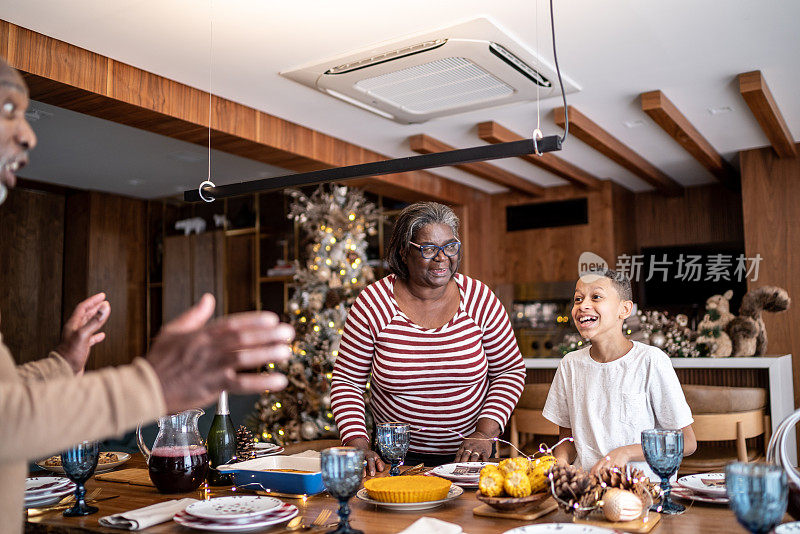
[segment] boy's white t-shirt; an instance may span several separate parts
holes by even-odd
[[[608,363],[599,363],[590,357],[588,347],[566,354],[559,364],[543,410],[544,417],[562,427],[571,428],[577,453],[575,464],[588,471],[607,453],[616,448],[641,442],[641,431],[648,429],[680,429],[693,423],[693,417],[669,358],[661,349],[634,341],[634,347],[621,358]],[[652,479],[654,475],[645,462],[632,462],[631,466],[643,469]]]

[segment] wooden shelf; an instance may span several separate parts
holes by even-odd
[[[280,276],[265,276],[259,277],[259,282],[290,282],[288,283],[294,282],[294,275],[284,275]]]
[[[257,231],[255,227],[249,227],[247,228],[241,228],[235,229],[225,230],[225,236],[228,237],[244,235],[253,234]]]

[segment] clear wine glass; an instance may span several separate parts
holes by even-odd
[[[335,447],[323,450],[320,454],[322,478],[329,494],[339,500],[339,508],[338,513],[340,520],[337,528],[327,534],[363,534],[363,532],[351,528],[349,524],[350,509],[348,503],[349,499],[355,495],[361,486],[364,466],[364,451],[353,447]]]
[[[726,489],[731,507],[735,513],[739,522],[753,534],[765,534],[769,532],[780,523],[787,508],[788,495],[787,476],[782,467],[775,465],[760,463],[748,463],[734,462],[727,465],[725,469],[726,479]]]
[[[395,476],[399,475],[399,466],[403,464],[404,459],[409,447],[409,438],[410,428],[409,424],[396,422],[377,423],[376,430],[376,443],[378,447],[378,451],[384,460],[388,461],[391,465],[390,476]]]
[[[671,500],[670,495],[671,487],[670,478],[678,469],[683,458],[684,440],[682,430],[666,430],[653,429],[643,431],[641,435],[641,442],[646,461],[654,472],[661,477],[661,488],[663,492],[662,502],[651,510],[669,515],[685,513],[685,507]]]
[[[86,504],[85,498],[86,490],[84,484],[93,474],[96,468],[99,456],[99,444],[95,441],[84,441],[62,452],[61,456],[62,466],[67,477],[77,484],[75,493],[76,501],[75,505],[62,513],[66,517],[84,516],[98,512],[98,508]]]

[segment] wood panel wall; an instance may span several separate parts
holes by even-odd
[[[3,282],[0,286],[0,330],[3,334],[3,340],[19,364],[42,358],[59,343],[62,321],[62,266],[64,239],[64,221],[65,197],[63,193],[18,188],[11,191],[5,203],[0,208],[0,270]]]
[[[638,249],[646,247],[668,246],[722,242],[744,242],[744,233],[742,211],[742,197],[740,192],[733,191],[719,184],[714,184],[683,189],[682,196],[668,197],[655,192],[637,193],[635,199],[636,240]]]
[[[800,158],[778,158],[771,147],[740,152],[743,217],[746,256],[753,257],[759,253],[762,257],[758,280],[754,282],[747,281],[750,289],[766,285],[775,285],[785,288],[794,301],[788,311],[776,314],[764,313],[764,319],[768,336],[768,354],[793,354],[795,406],[800,405],[800,305],[800,217]]]
[[[204,293],[210,293],[215,296],[216,302],[215,316],[222,315],[224,303],[224,231],[213,231],[185,236],[169,236],[164,239],[163,322],[165,323],[173,319],[198,302]]]
[[[145,201],[96,192],[79,192],[67,196],[66,209],[66,235],[64,253],[64,291],[63,308],[65,314],[69,314],[76,304],[89,295],[103,290],[111,304],[111,315],[104,330],[107,335],[105,341],[94,348],[87,369],[95,369],[106,366],[128,363],[134,358],[144,354],[146,337],[145,307],[146,225],[145,219],[146,205]]]
[[[548,188],[543,199],[534,202],[511,194],[491,196],[491,222],[483,221],[491,230],[483,246],[485,256],[490,258],[492,270],[491,278],[496,284],[511,283],[570,281],[577,279],[579,257],[582,252],[589,251],[599,255],[612,265],[616,263],[616,257],[623,252],[631,253],[635,248],[632,205],[633,195],[610,181],[604,181],[599,191],[589,191],[569,186]],[[565,200],[574,198],[587,198],[589,224],[506,232],[506,206],[549,201]]]

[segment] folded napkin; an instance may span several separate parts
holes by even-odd
[[[460,526],[430,517],[422,517],[416,521],[404,530],[398,534],[462,534],[463,530]]]
[[[182,511],[191,504],[198,501],[198,499],[188,498],[177,500],[172,500],[125,512],[103,517],[99,519],[99,524],[108,527],[130,530],[140,530],[172,519],[175,514]]]

